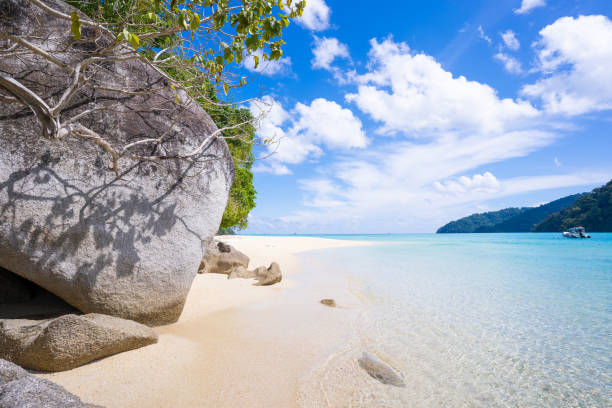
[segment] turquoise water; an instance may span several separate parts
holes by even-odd
[[[320,251],[304,258],[305,267],[343,275],[359,301],[349,306],[363,309],[350,339],[305,382],[303,389],[309,396],[302,405],[384,407],[416,406],[549,407],[612,407],[612,234],[594,234],[591,240],[571,240],[556,234],[416,234],[408,235],[323,236],[328,238],[375,241],[377,245]],[[373,353],[403,374],[408,386],[403,388],[382,385],[361,372],[356,360],[363,351]]]

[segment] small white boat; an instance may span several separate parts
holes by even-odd
[[[586,235],[585,228],[583,227],[573,227],[563,233],[563,236],[569,238],[591,238],[591,236],[587,234]]]

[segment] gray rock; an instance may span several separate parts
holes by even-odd
[[[405,387],[406,385],[401,375],[388,365],[369,353],[364,352],[358,362],[361,368],[363,369],[373,378],[384,384],[391,385],[398,387]]]
[[[0,407],[5,408],[93,408],[98,406],[83,403],[81,399],[65,390],[64,388],[50,381],[36,377],[31,375],[20,367],[7,361],[0,359]]]
[[[232,270],[228,276],[228,279],[232,279],[239,278],[246,279],[255,278],[256,276],[254,271],[250,271],[245,268],[245,267],[240,265],[236,267]]]
[[[154,325],[177,321],[203,255],[202,243],[214,235],[218,229],[234,175],[234,166],[225,141],[221,138],[214,138],[197,161],[122,162],[119,180],[107,168],[110,159],[96,144],[72,137],[53,142],[42,138],[40,125],[31,111],[24,105],[2,102],[0,116],[0,266],[40,285],[85,313],[102,313]],[[217,129],[209,115],[183,93],[179,93],[180,105],[165,78],[153,68],[137,59],[109,63],[91,70],[91,81],[111,88],[156,89],[152,94],[117,95],[114,91],[86,88],[77,93],[65,110],[66,114],[75,115],[99,103],[120,103],[115,109],[95,111],[79,120],[81,124],[103,135],[114,145],[121,146],[138,138],[157,138],[164,134],[164,143],[158,148],[170,155],[191,151]],[[1,0],[0,31],[36,37],[32,41],[64,62],[72,63],[85,59],[91,47],[95,48],[93,30],[83,26],[83,40],[92,39],[61,53],[72,40],[68,21],[56,18],[25,0]],[[0,70],[16,78],[27,77],[27,85],[47,100],[56,100],[72,78],[67,73],[27,51],[18,58],[0,58]],[[69,15],[74,9],[59,0],[43,0],[49,5]],[[142,145],[134,153],[151,153]],[[103,35],[98,41],[111,41]]]
[[[256,279],[259,281],[254,285],[261,286],[265,286],[272,285],[281,281],[282,279],[282,274],[279,266],[275,261],[269,267],[261,266],[249,271],[242,265],[235,266],[228,275],[228,279],[240,278],[251,279]]]
[[[259,267],[255,269],[256,278],[259,282],[255,285],[261,286],[265,286],[272,285],[276,283],[281,282],[282,278],[282,274],[279,266],[276,262],[272,262],[268,268],[263,267]]]
[[[60,371],[72,369],[97,359],[152,344],[157,342],[157,334],[147,326],[128,320],[100,314],[89,314],[84,316],[66,315],[53,319],[39,321],[18,319],[10,319],[0,320],[0,357],[26,368],[43,371]]]
[[[31,300],[34,294],[34,291],[30,282],[0,267],[0,304],[19,303]]]
[[[249,260],[248,256],[237,250],[230,245],[212,240],[207,246],[204,257],[202,259],[200,264],[199,273],[216,273],[229,275],[234,271],[242,272],[242,270],[248,268]]]
[[[22,378],[29,375],[27,371],[17,365],[5,360],[0,358],[0,387],[8,383]]]

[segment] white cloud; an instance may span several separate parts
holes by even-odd
[[[343,108],[335,102],[320,98],[313,100],[309,106],[298,102],[290,112],[285,110],[281,104],[267,95],[261,102],[252,102],[250,108],[252,113],[256,118],[260,118],[257,125],[257,135],[263,140],[268,140],[268,150],[271,156],[267,159],[258,163],[254,170],[282,175],[292,173],[286,165],[303,163],[307,158],[317,158],[324,154],[322,146],[332,150],[344,150],[365,147],[369,142],[362,129],[361,121],[348,109]]]
[[[560,137],[559,128],[526,101],[500,98],[494,89],[485,84],[454,76],[430,56],[411,53],[407,45],[389,39],[381,42],[373,40],[369,63],[364,73],[351,75],[357,90],[345,97],[380,124],[381,131],[395,133],[395,138],[379,138],[366,149],[356,149],[349,155],[335,155],[331,164],[319,163],[316,177],[300,180],[300,187],[304,192],[303,208],[278,220],[279,232],[335,232],[428,231],[452,219],[474,212],[492,199],[539,190],[593,184],[606,180],[608,174],[589,172],[499,179],[481,168],[512,158],[520,158],[551,144]],[[299,103],[293,111],[296,116],[291,125],[300,128],[318,120],[321,114],[331,109],[324,100],[317,104],[305,105],[313,116],[303,113]],[[338,133],[331,131],[323,138],[309,136],[304,138],[319,146],[324,138],[330,145],[341,144],[341,138],[331,138]],[[322,121],[330,127],[336,114]],[[364,144],[359,142],[352,145],[359,147]]]
[[[538,69],[546,76],[532,84],[523,87],[522,94],[534,98],[539,98],[548,112],[559,114],[579,115],[587,112],[612,109],[612,76],[610,72],[612,65],[612,23],[608,17],[600,15],[568,17],[561,18],[540,31],[541,38],[536,45],[538,50]]]
[[[556,167],[561,167],[562,165],[562,164],[558,158],[556,156],[554,159],[554,163]]]
[[[519,74],[523,72],[523,70],[520,61],[514,57],[502,52],[498,52],[498,53],[494,55],[494,58],[502,63],[507,71],[514,74]]]
[[[307,0],[303,15],[296,22],[306,28],[313,31],[321,31],[327,29],[329,25],[331,10],[324,0]]]
[[[494,175],[488,171],[482,174],[476,174],[471,178],[466,176],[462,176],[455,180],[437,181],[433,184],[436,190],[443,193],[462,194],[470,192],[476,192],[495,193],[499,191],[501,186],[500,183]]]
[[[336,58],[350,59],[349,51],[347,46],[339,41],[335,38],[315,37],[315,47],[313,50],[314,57],[311,63],[313,68],[316,68],[328,70],[333,70],[331,65]]]
[[[303,137],[318,144],[323,144],[332,149],[361,148],[364,147],[369,143],[363,131],[361,121],[348,109],[343,108],[335,102],[326,100],[322,98],[317,98],[309,106],[299,103],[294,107],[299,119],[295,122],[294,127]]]
[[[506,30],[505,32],[501,33],[501,36],[504,43],[508,48],[514,51],[517,51],[520,47],[520,43],[516,36],[516,34],[511,30]]]
[[[268,173],[276,175],[288,175],[293,174],[291,170],[286,166],[282,164],[277,161],[270,160],[266,162],[259,162],[253,167],[253,171],[259,173]]]
[[[392,133],[395,137],[378,137],[369,144],[359,121],[353,113],[334,102],[318,98],[309,104],[296,104],[293,109],[276,114],[270,125],[291,140],[315,150],[296,156],[300,161],[323,154],[323,148],[332,149],[344,146],[354,146],[354,151],[334,155],[331,161],[319,161],[315,175],[298,181],[303,193],[303,207],[290,214],[279,217],[274,224],[277,232],[335,232],[428,231],[451,220],[476,211],[502,197],[562,187],[589,186],[609,180],[609,171],[583,171],[574,173],[521,177],[499,178],[486,170],[491,164],[524,156],[550,145],[563,136],[564,123],[542,112],[525,100],[501,98],[491,86],[448,73],[432,56],[412,53],[406,44],[387,39],[381,42],[372,39],[370,59],[363,73],[354,72],[348,76],[356,89],[345,97],[380,125],[379,129],[383,134]],[[290,159],[273,164],[286,169]],[[555,75],[558,68],[553,64]]]
[[[492,40],[489,36],[488,37],[484,31],[482,26],[480,24],[477,29],[478,30],[479,38],[480,38],[486,41],[490,44],[492,44]]]
[[[379,42],[375,39],[371,41],[372,48],[370,53],[369,72],[354,78],[359,84],[357,93],[346,95],[346,100],[354,103],[364,112],[383,124],[379,131],[383,133],[394,133],[398,132],[421,137],[446,131],[492,133],[503,131],[526,119],[538,117],[539,113],[530,103],[522,100],[500,99],[494,89],[487,85],[467,80],[464,76],[455,77],[447,71],[432,57],[424,54],[412,54],[406,43],[397,43],[390,39]]]
[[[245,57],[243,61],[243,65],[247,70],[267,76],[272,76],[282,74],[287,74],[291,72],[291,67],[292,63],[290,57],[282,57],[278,60],[270,61],[264,61],[263,56],[263,50],[258,50],[251,55]],[[257,68],[255,68],[255,56],[259,57],[259,64]]]
[[[546,6],[546,1],[544,0],[522,0],[522,3],[520,8],[514,10],[515,14],[526,14],[528,13],[535,8],[540,7]]]

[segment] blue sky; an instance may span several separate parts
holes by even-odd
[[[612,1],[604,0],[405,1],[390,3],[353,0],[308,0],[303,19],[287,28],[284,58],[279,61],[262,65],[256,71],[247,63],[244,69],[250,71],[248,86],[233,97],[258,97],[263,102],[250,104],[252,112],[259,117],[258,136],[276,141],[270,147],[256,149],[259,157],[271,155],[255,164],[255,185],[258,192],[257,205],[250,216],[248,233],[370,233],[433,232],[444,223],[468,214],[514,206],[532,206],[577,192],[588,191],[612,178]]]

